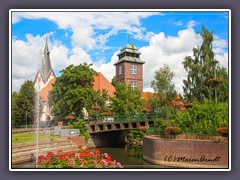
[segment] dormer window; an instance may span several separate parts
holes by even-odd
[[[137,74],[137,65],[131,65],[130,68],[130,74]]]

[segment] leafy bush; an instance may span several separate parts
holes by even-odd
[[[192,108],[185,111],[179,112],[175,117],[170,123],[173,126],[179,126],[182,130],[183,133],[188,133],[200,135],[217,135],[216,129],[221,126],[228,126],[228,104],[226,103],[212,104],[207,103],[205,104],[195,104]]]
[[[169,125],[168,121],[164,120],[161,118],[156,120],[155,119],[154,125],[149,127],[146,133],[147,135],[156,134],[165,134],[165,128]]]
[[[69,123],[68,125],[70,129],[79,129],[80,133],[79,135],[82,136],[84,136],[86,140],[88,140],[90,136],[89,132],[88,134],[88,130],[87,123],[83,120],[81,118],[81,120],[74,122],[71,124]]]
[[[154,126],[151,126],[148,130],[146,134],[164,134],[165,132],[165,128],[168,126],[176,126],[181,128],[181,132],[185,134],[208,135],[217,135],[217,133],[216,129],[219,127],[228,126],[228,103],[223,103],[213,104],[207,103],[203,104],[199,104],[195,103],[191,108],[184,111],[179,111],[176,113],[172,112],[167,116],[172,118],[167,120],[159,119],[155,121]]]
[[[179,127],[169,126],[165,128],[165,132],[168,133],[172,134],[171,133],[179,134],[181,132],[181,128]]]
[[[130,130],[127,134],[126,136],[128,141],[131,142],[138,141],[142,141],[144,135],[145,135],[144,131],[138,130]]]

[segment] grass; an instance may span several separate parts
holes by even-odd
[[[20,134],[12,134],[12,145],[20,145],[36,143],[36,138],[37,140],[36,134],[24,134],[18,133]],[[56,136],[44,135],[39,135],[39,142],[47,142],[53,140],[59,140],[64,139],[66,138],[61,138]]]

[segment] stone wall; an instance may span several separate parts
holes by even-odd
[[[154,164],[157,164],[165,166],[169,166],[191,168],[228,168],[228,141],[199,140],[195,139],[182,139],[166,138],[168,137],[162,138],[156,134],[151,136],[145,136],[143,139],[143,156],[144,160],[148,161]]]

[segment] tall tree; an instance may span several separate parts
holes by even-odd
[[[61,116],[64,117],[70,114],[73,114],[77,117],[81,117],[83,114],[82,110],[84,107],[88,111],[90,111],[95,103],[96,92],[93,89],[94,76],[97,73],[90,67],[93,65],[84,63],[77,66],[71,65],[65,69],[61,71],[61,76],[57,77],[49,96],[49,104],[54,107],[52,112],[57,116]]]
[[[154,79],[151,83],[151,86],[158,95],[159,99],[159,105],[162,106],[167,105],[165,104],[171,103],[172,99],[176,97],[176,92],[174,88],[175,86],[172,80],[174,76],[174,72],[172,71],[171,70],[168,65],[164,64],[164,66],[157,71],[155,71],[155,74]]]
[[[114,93],[115,95],[116,96],[112,98],[112,103],[111,105],[113,110],[118,116],[123,117],[128,117],[133,114],[140,113],[145,104],[144,105],[144,101],[141,97],[141,93],[139,90],[135,89],[134,89],[130,86],[125,85],[127,84],[121,83],[117,83],[116,85],[116,89]]]
[[[112,81],[111,79],[111,83],[115,88],[116,86],[116,82],[117,84],[116,80],[116,76],[113,76]]]
[[[12,118],[14,118],[16,124],[20,125],[28,124],[32,124],[34,120],[35,108],[34,106],[35,102],[36,92],[35,94],[34,84],[32,81],[28,80],[22,84],[18,93],[14,92],[13,91],[12,98]]]
[[[12,99],[11,97],[12,102],[11,100],[12,104],[12,110],[11,113],[12,111],[11,115],[12,125],[16,125],[15,124],[18,119],[18,107],[16,101],[17,101],[18,93],[14,91],[12,94]]]
[[[207,83],[209,79],[214,78],[215,78],[215,71],[217,75],[218,74],[220,69],[218,64],[215,63],[217,62],[214,58],[214,54],[212,49],[213,37],[213,32],[208,31],[202,24],[202,28],[200,34],[202,38],[202,45],[199,47],[194,47],[193,50],[193,57],[189,56],[185,56],[183,63],[184,68],[188,74],[186,79],[183,80],[184,85],[183,87],[185,100],[189,102],[192,102],[196,100],[200,102],[204,102],[205,98],[210,100],[214,98],[215,94],[214,88],[210,87]]]

